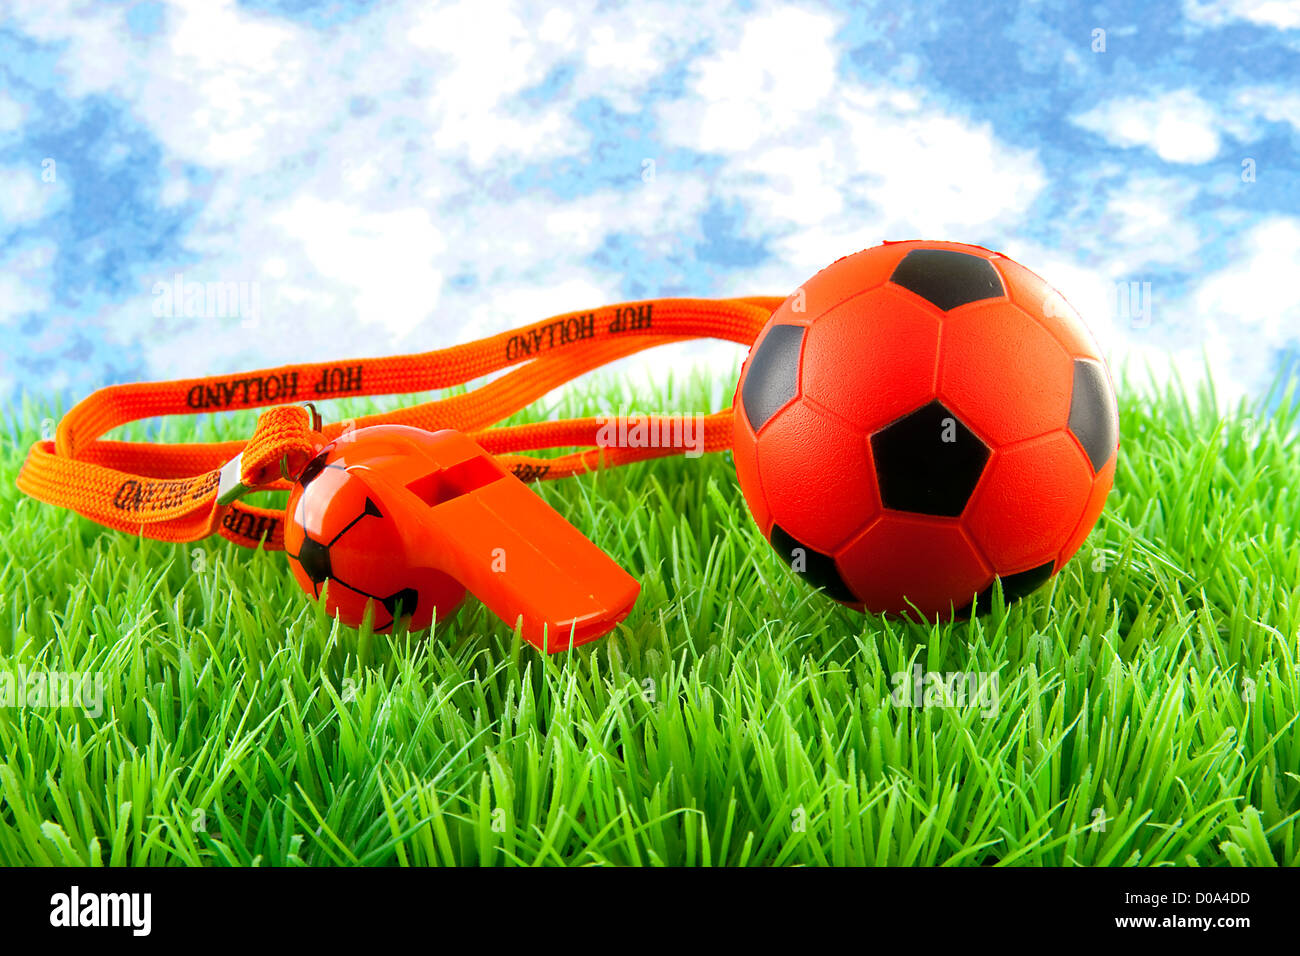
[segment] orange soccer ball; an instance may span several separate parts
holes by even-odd
[[[943,618],[986,608],[996,579],[1010,601],[1039,587],[1067,563],[1096,523],[1114,479],[1120,432],[1115,394],[1096,341],[1059,293],[1019,263],[978,246],[944,242],[889,242],[840,259],[807,282],[771,315],[742,369],[735,400],[734,456],[741,489],[762,532],[780,556],[809,583],[854,608]]]

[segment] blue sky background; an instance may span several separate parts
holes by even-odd
[[[785,294],[835,258],[885,239],[939,238],[976,242],[1010,254],[1055,284],[1080,311],[1116,362],[1196,376],[1207,356],[1226,395],[1257,393],[1296,365],[1300,344],[1300,0],[1233,0],[1146,5],[1067,2],[813,5],[804,3],[674,4],[359,3],[0,0],[0,400],[26,390],[77,398],[109,382],[227,372],[287,362],[424,350],[470,339],[562,311],[651,295]],[[156,290],[182,282],[241,283],[258,292],[254,314],[186,314],[180,303],[167,315]],[[733,368],[737,347],[689,345],[628,361],[651,375],[692,360]]]

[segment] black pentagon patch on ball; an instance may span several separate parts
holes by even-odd
[[[888,509],[938,516],[960,516],[981,476],[990,455],[990,449],[940,401],[935,400],[872,435],[871,444],[882,502]]]
[[[1054,559],[1040,566],[1022,572],[1001,576],[991,585],[977,595],[974,603],[979,613],[985,613],[991,610],[994,592],[997,581],[1001,581],[1004,599],[1007,604],[1025,597],[1039,588],[1051,578],[1055,564]],[[969,617],[972,605],[967,605],[963,610],[958,612],[958,617]]]
[[[778,525],[773,525],[770,543],[779,556],[793,569],[797,558],[802,558],[803,569],[795,571],[805,582],[814,587],[822,589],[831,597],[841,602],[858,603],[859,599],[851,592],[840,576],[833,558],[800,543]]]
[[[404,588],[380,601],[394,620],[399,616],[409,616],[414,614],[418,601],[418,592],[412,588]]]
[[[889,280],[915,293],[945,311],[974,301],[1002,296],[1005,292],[1000,276],[989,260],[970,254],[952,250],[918,249],[910,252],[899,262]]]
[[[1109,461],[1116,449],[1119,437],[1117,402],[1104,368],[1099,362],[1089,359],[1076,359],[1074,363],[1073,387],[1069,418],[1069,429],[1078,439],[1088,456],[1095,472],[1099,472]]]
[[[752,428],[756,432],[782,407],[797,394],[801,347],[805,330],[803,326],[773,325],[750,356],[741,396],[744,410]]]
[[[328,546],[310,538],[304,538],[297,557],[300,564],[308,576],[315,584],[319,585],[331,576],[331,567]]]

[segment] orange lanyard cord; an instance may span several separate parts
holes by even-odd
[[[60,456],[75,457],[80,446],[119,425],[139,419],[214,410],[260,407],[295,401],[426,391],[455,386],[544,354],[626,336],[710,337],[750,344],[772,310],[757,300],[664,299],[614,305],[591,311],[567,313],[477,341],[427,353],[358,360],[284,366],[237,375],[113,386],[100,390],[74,407],[59,425],[55,448]]]
[[[627,355],[675,340],[666,336],[599,342],[586,352],[548,354],[512,371],[474,391],[396,410],[323,425],[321,435],[330,440],[350,427],[357,428],[379,423],[404,424],[431,430],[450,428],[470,432],[491,424],[498,409],[509,408],[507,415],[527,405],[580,374]],[[130,470],[149,477],[177,478],[219,468],[247,446],[247,440],[210,443],[158,443],[100,440],[87,445],[77,458],[119,470]]]
[[[60,423],[55,441],[36,442],[18,478],[18,488],[37,499],[72,509],[110,527],[167,541],[191,541],[217,531],[238,544],[282,548],[282,512],[236,502],[224,507],[216,503],[223,467],[237,466],[240,482],[259,489],[288,487],[271,464],[292,462],[294,474],[318,444],[350,428],[382,423],[400,423],[428,429],[454,428],[468,433],[527,479],[551,479],[681,451],[680,446],[596,447],[546,460],[514,453],[528,449],[602,444],[598,418],[487,429],[570,379],[606,363],[656,345],[704,336],[750,345],[781,298],[751,297],[725,300],[670,299],[618,304],[591,311],[568,313],[467,344],[415,355],[286,366],[230,376],[111,386],[83,399]],[[252,439],[242,442],[161,444],[97,440],[104,432],[127,422],[156,416],[271,406],[294,401],[431,390],[461,384],[513,365],[522,366],[468,393],[308,431],[306,409],[291,405],[264,412]],[[699,426],[693,447],[711,452],[729,446],[730,410],[695,421],[652,419],[654,428]]]

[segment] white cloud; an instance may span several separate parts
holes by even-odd
[[[0,90],[0,133],[7,133],[18,130],[24,124],[27,114],[26,107],[4,90]]]
[[[1200,232],[1189,209],[1198,192],[1196,184],[1179,179],[1141,174],[1136,174],[1107,194],[1103,215],[1096,229],[1115,264],[1114,272],[1135,276],[1143,269],[1152,265],[1185,263],[1194,255],[1201,242]]]
[[[848,144],[864,177],[863,195],[880,210],[888,233],[912,231],[919,235],[968,234],[1002,222],[1013,227],[1045,185],[1046,177],[1032,152],[1002,145],[989,124],[976,124],[938,110],[860,90],[847,95],[844,118],[849,136]]]
[[[576,108],[593,94],[633,109],[668,60],[721,28],[719,16],[704,11],[686,31],[671,7],[652,3],[622,12],[588,2],[547,15],[535,30],[526,4],[470,0],[435,7],[413,1],[366,13],[340,31],[320,31],[222,2],[171,5],[160,31],[118,52],[115,70],[86,62],[124,35],[125,25],[112,16],[78,17],[76,4],[28,3],[15,8],[17,27],[63,47],[67,86],[76,94],[93,91],[117,97],[163,146],[164,183],[158,199],[164,206],[197,200],[196,216],[160,275],[143,276],[140,290],[95,318],[107,337],[143,352],[160,375],[198,374],[226,367],[430,348],[618,297],[621,275],[592,268],[587,260],[615,233],[670,251],[673,240],[691,236],[708,197],[699,174],[659,166],[655,182],[642,184],[640,165],[629,164],[628,184],[569,199],[534,190],[519,198],[508,184],[514,172],[560,156],[581,157],[588,145]],[[232,334],[217,320],[153,318],[149,288],[180,270],[196,281],[260,281],[263,319],[255,337]],[[535,100],[522,94],[558,75],[558,93]],[[200,189],[179,173],[187,163],[208,171]],[[475,280],[449,286],[449,276]]]
[[[445,247],[445,238],[424,209],[408,209],[376,214],[356,205],[302,196],[271,217],[270,224],[279,227],[284,237],[299,244],[305,260],[302,276],[332,277],[351,292],[351,309],[359,322],[382,325],[399,334],[411,331],[428,313],[429,303],[438,301],[444,275],[435,264]]]
[[[727,164],[717,178],[719,192],[745,207],[747,235],[766,238],[785,270],[769,270],[773,283],[786,290],[840,256],[888,238],[980,236],[1014,229],[1047,182],[1034,152],[1002,144],[989,124],[975,123],[883,81],[867,85],[835,78],[840,51],[834,39],[835,20],[803,11],[785,10],[758,16],[694,67],[686,97],[660,106],[660,123],[673,143],[724,157]]]
[[[834,91],[838,55],[832,41],[837,22],[830,17],[794,8],[784,8],[750,18],[735,41],[696,63],[692,70],[692,96],[684,102],[669,104],[662,111],[671,139],[706,152],[740,154],[796,128],[821,109],[822,103]]]
[[[1300,287],[1295,278],[1296,265],[1300,260],[1300,218],[1278,216],[1267,219],[1250,229],[1241,243],[1242,255],[1234,262],[1204,279],[1191,296],[1197,314],[1212,324],[1239,328],[1244,334],[1243,343],[1253,353],[1266,354],[1270,348],[1281,348],[1300,331]]]
[[[48,308],[51,300],[50,288],[51,276],[50,269],[57,249],[51,242],[38,242],[6,250],[4,257],[0,259],[0,327],[23,315],[42,311]]]
[[[1263,86],[1255,86],[1239,90],[1233,97],[1237,107],[1241,112],[1251,117],[1259,117],[1269,121],[1287,123],[1300,132],[1300,92],[1290,88]]]
[[[123,50],[123,38],[130,35],[125,22],[126,7],[70,2],[49,2],[45,0],[11,0],[5,7],[9,25],[40,41],[62,45],[59,71],[69,95],[77,97],[104,92],[122,82],[128,75],[131,59]]]
[[[1300,28],[1300,3],[1295,0],[1213,0],[1207,3],[1196,0],[1184,0],[1184,13],[1190,20],[1216,27],[1240,20],[1263,26],[1269,26],[1284,30]]]
[[[524,90],[542,82],[555,58],[549,46],[565,47],[565,34],[558,35],[556,44],[547,44],[529,29],[515,4],[496,0],[479,1],[418,9],[405,36],[411,47],[428,55],[436,70],[428,107],[435,129],[433,141],[438,148],[465,153],[472,164],[481,167],[504,154],[521,153],[536,159],[574,152],[582,145],[563,106],[520,107],[511,102]]]
[[[44,218],[54,208],[62,195],[60,185],[42,182],[40,165],[0,167],[0,238],[16,227]]]
[[[1072,117],[1075,124],[1100,136],[1113,145],[1128,148],[1142,146],[1150,149],[1168,163],[1199,164],[1212,160],[1219,153],[1222,122],[1211,106],[1189,89],[1167,92],[1151,98],[1125,97],[1107,101],[1082,114]]]

